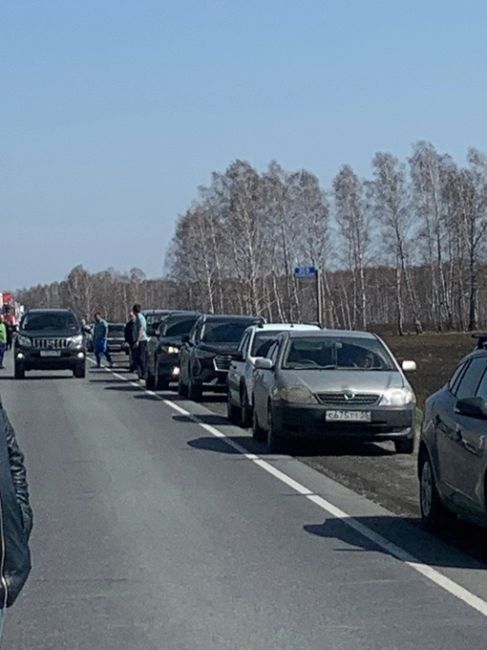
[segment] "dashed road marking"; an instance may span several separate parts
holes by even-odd
[[[333,517],[338,519],[383,550],[426,578],[433,583],[483,615],[487,617],[487,601],[474,594],[446,576],[436,569],[418,559],[405,550],[363,524],[356,519],[275,467],[270,463],[256,454],[250,453],[244,448],[218,429],[201,421],[197,415],[192,414],[175,402],[167,399],[107,367],[102,366],[108,373],[157,399],[173,410],[186,417],[215,437],[221,439],[229,446],[268,473],[313,503]],[[94,363],[92,359],[88,358],[89,362]]]

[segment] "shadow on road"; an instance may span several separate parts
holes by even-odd
[[[308,533],[322,538],[335,539],[346,546],[336,546],[335,552],[351,552],[372,551],[394,556],[392,553],[379,546],[353,528],[355,522],[371,530],[426,564],[436,567],[487,570],[487,551],[485,547],[485,532],[459,521],[451,530],[432,535],[421,529],[418,519],[396,516],[366,516],[347,519],[328,518],[321,524],[304,524],[303,529]]]

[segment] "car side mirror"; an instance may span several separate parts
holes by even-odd
[[[149,325],[147,326],[147,330],[146,332],[148,336],[154,336],[156,332],[157,326],[158,325]]]
[[[465,398],[457,400],[455,408],[456,413],[469,417],[487,420],[487,401],[480,397],[473,397],[471,398]]]
[[[256,357],[254,364],[256,369],[267,370],[272,370],[274,367],[272,360],[268,358],[258,357],[257,359]]]
[[[413,372],[417,370],[417,365],[415,361],[410,360],[406,360],[402,362],[401,366],[403,371],[406,372]]]

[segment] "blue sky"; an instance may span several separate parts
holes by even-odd
[[[463,163],[467,146],[473,145],[487,151],[487,3],[478,1],[354,0],[226,0],[82,0],[4,0],[0,9],[0,47],[2,100],[0,104],[0,176],[1,290],[61,279],[79,262],[94,271],[112,266],[124,271],[138,265],[151,277],[162,275],[164,256],[177,216],[185,210],[214,170],[222,170],[235,158],[247,159],[261,170],[274,158],[287,169],[307,168],[316,173],[326,188],[342,163],[350,163],[361,175],[368,175],[373,154],[384,149],[406,158],[413,142],[425,138]]]

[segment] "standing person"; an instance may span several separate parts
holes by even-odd
[[[133,307],[133,312],[135,315],[135,338],[134,347],[135,358],[134,360],[135,370],[138,374],[140,380],[145,377],[146,355],[146,351],[148,338],[147,333],[147,323],[145,317],[142,313],[141,305],[136,303]]]
[[[31,562],[28,541],[32,529],[33,517],[29,501],[29,494],[23,455],[17,443],[15,433],[0,400],[0,496],[2,519],[2,526],[0,526],[0,545],[3,552],[0,580],[0,640],[2,634],[6,609],[13,604],[24,585],[30,572]]]
[[[109,368],[113,366],[112,358],[111,357],[108,346],[108,325],[107,321],[103,319],[100,312],[96,312],[94,317],[95,319],[95,323],[93,333],[93,347],[97,363],[97,367],[101,368],[101,360],[102,356],[105,356],[109,364]]]
[[[4,318],[3,314],[0,314],[0,369],[4,368],[3,362],[4,360],[4,355],[7,348],[8,342],[8,338],[7,325]]]
[[[129,315],[129,319],[125,326],[124,335],[125,341],[128,345],[129,367],[129,372],[134,372],[135,368],[134,363],[134,345],[136,337],[136,316],[132,310]]]

